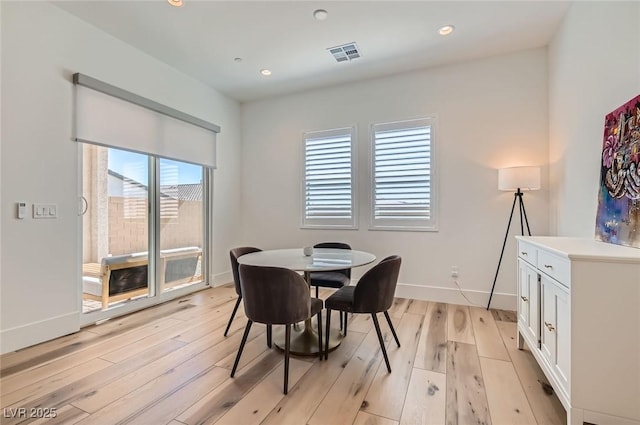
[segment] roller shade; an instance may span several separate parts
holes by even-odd
[[[192,163],[214,168],[216,164],[216,134],[221,130],[216,125],[86,76],[75,73],[74,80],[76,91],[76,140],[105,146],[118,148]]]

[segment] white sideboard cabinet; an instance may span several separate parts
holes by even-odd
[[[569,425],[581,425],[585,422],[601,425],[640,425],[640,249],[609,244],[586,238],[552,237],[518,237],[518,348],[526,343],[567,411]]]

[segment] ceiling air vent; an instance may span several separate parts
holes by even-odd
[[[360,52],[355,42],[333,47],[327,49],[333,56],[337,62],[344,62],[352,60],[361,57]]]

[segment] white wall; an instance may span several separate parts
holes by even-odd
[[[589,237],[594,237],[600,169],[600,160],[605,115],[640,93],[640,2],[574,2],[549,47],[550,177],[553,189],[550,195],[551,210],[551,230],[559,235]]]
[[[35,2],[1,2],[2,79],[1,210],[2,237],[1,242],[0,308],[1,352],[13,350],[74,331],[79,325],[80,228],[77,214],[79,178],[77,144],[72,141],[73,103],[72,73],[80,72],[220,125],[222,130],[218,137],[218,168],[215,172],[214,244],[212,279],[228,281],[228,248],[238,244],[240,198],[238,192],[240,177],[240,108],[238,103],[197,81],[81,21],[49,3]],[[15,219],[16,201],[52,203],[57,204],[59,218],[54,220]]]
[[[497,169],[505,166],[546,164],[548,156],[547,70],[546,49],[536,49],[492,58],[425,70],[249,103],[242,105],[243,169],[242,204],[245,243],[264,248],[300,247],[322,241],[347,241],[356,249],[374,252],[379,259],[391,254],[400,254],[403,258],[398,295],[466,303],[455,291],[450,276],[451,266],[459,266],[461,287],[477,292],[468,294],[474,302],[486,303],[500,252],[513,195],[497,190]],[[439,232],[412,232],[368,231],[369,215],[369,127],[371,123],[427,116],[435,113],[440,118],[436,143],[440,207]],[[301,133],[306,130],[330,129],[356,124],[357,130],[359,181],[359,230],[346,231],[299,229],[301,158]],[[515,308],[516,278],[514,239],[510,237],[495,292],[507,295],[494,297],[493,306]],[[533,234],[546,235],[548,231],[548,182],[543,177],[543,190],[524,195]]]

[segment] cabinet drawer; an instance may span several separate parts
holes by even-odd
[[[522,259],[535,266],[537,265],[537,255],[538,251],[536,247],[532,245],[522,241],[518,241],[518,256]]]
[[[563,285],[568,288],[570,287],[570,263],[568,259],[560,257],[545,251],[539,250],[537,256],[537,268]]]

